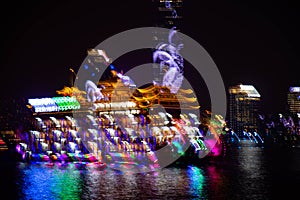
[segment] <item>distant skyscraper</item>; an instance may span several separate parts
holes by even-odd
[[[300,87],[290,87],[287,98],[288,103],[288,107],[289,111],[292,115],[297,115],[295,114],[300,113]]]
[[[183,25],[182,21],[183,9],[183,0],[152,0],[154,11],[153,17],[154,19],[154,26],[163,28],[172,29],[179,31],[182,29]],[[157,65],[153,65],[153,78],[156,83],[161,84],[166,69],[162,69]],[[156,32],[153,37],[155,41],[156,41],[158,45],[162,43],[168,43],[169,32],[164,33],[160,33]]]
[[[258,128],[258,111],[260,100],[260,95],[256,89],[251,85],[244,85],[240,84],[240,85],[230,87],[229,90],[229,117],[228,124],[237,134],[242,134],[243,130],[247,129],[248,132],[251,132]]]
[[[171,28],[175,26],[179,29],[182,28],[182,24],[183,6],[183,0],[152,0],[154,7],[154,26],[158,27]]]

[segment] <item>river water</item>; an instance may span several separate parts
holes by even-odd
[[[289,199],[300,199],[300,148],[266,147],[256,146],[245,144],[239,146],[227,148],[224,156],[218,158],[214,158],[194,160],[188,164],[178,163],[154,172],[146,173],[125,173],[108,168],[104,170],[89,168],[83,169],[79,169],[73,164],[63,166],[57,165],[51,166],[39,163],[30,163],[16,162],[9,158],[10,155],[1,155],[0,173],[1,189],[0,188],[1,195],[0,199],[49,199],[53,200],[58,199],[174,199],[274,199],[282,198]]]

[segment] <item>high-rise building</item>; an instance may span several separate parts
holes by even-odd
[[[255,129],[258,129],[258,112],[260,100],[260,95],[253,85],[244,85],[240,84],[236,86],[231,86],[229,89],[229,99],[228,104],[229,102],[228,117],[229,117],[228,122],[229,127],[233,129],[237,134],[242,134],[245,129],[249,132],[255,131]]]
[[[183,6],[183,0],[152,0],[154,7],[154,26],[168,28],[177,27],[179,31],[179,29],[182,28],[182,24]]]
[[[295,115],[298,113],[300,113],[300,87],[290,87],[289,90],[287,97],[287,100],[289,112],[290,114]]]

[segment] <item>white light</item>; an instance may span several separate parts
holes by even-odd
[[[248,97],[261,97],[261,96],[258,92],[254,87],[255,86],[249,85],[240,85],[240,89],[245,92],[247,93]]]
[[[93,105],[93,109],[96,110],[100,109],[100,110],[113,108],[116,109],[123,109],[132,108],[136,107],[136,103],[132,102],[128,102],[130,101],[126,102],[119,102],[103,103],[96,103]]]
[[[290,92],[293,93],[299,93],[300,91],[300,87],[290,87]]]
[[[58,111],[58,107],[55,102],[52,98],[42,98],[38,99],[38,98],[36,99],[28,99],[28,103],[32,105],[34,108],[35,112],[47,112]]]

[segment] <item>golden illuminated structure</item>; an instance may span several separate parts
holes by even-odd
[[[199,109],[200,107],[195,96],[195,95],[191,89],[181,89],[175,94],[171,93],[169,89],[166,87],[154,85],[153,85],[148,86],[148,87],[140,89],[136,89],[136,90],[132,95],[133,98],[137,104],[140,108],[145,108],[156,107],[160,105],[165,108],[176,109]]]
[[[128,113],[135,114],[141,113],[138,110],[137,104],[133,101],[132,96],[133,91],[134,92],[135,88],[128,87],[128,86],[123,83],[121,79],[117,77],[115,72],[114,70],[111,71],[112,75],[113,76],[109,79],[105,80],[100,80],[98,83],[98,87],[101,88],[101,93],[102,93],[104,97],[100,100],[93,103],[93,111],[97,113],[96,115],[107,114],[124,114]]]
[[[78,89],[77,87],[70,87],[64,86],[64,88],[60,90],[57,90],[56,93],[63,96],[76,97],[76,99],[80,102],[81,102],[85,101],[85,97],[84,97],[86,94],[86,92]]]
[[[162,86],[152,84],[148,86],[140,88],[130,86],[123,82],[122,79],[117,76],[117,72],[111,69],[111,74],[110,78],[103,80],[98,81],[97,86],[101,91],[103,98],[94,102],[87,102],[86,96],[88,92],[82,91],[75,87],[66,87],[66,85],[63,89],[55,91],[60,95],[74,97],[79,101],[82,106],[88,108],[92,105],[93,106],[92,110],[97,113],[100,114],[104,112],[107,113],[115,113],[116,111],[120,111],[134,113],[138,114],[145,110],[145,109],[156,108],[160,106],[166,109],[179,109],[196,110],[200,108],[195,94],[192,89],[179,89],[176,94],[170,92],[169,88]]]

